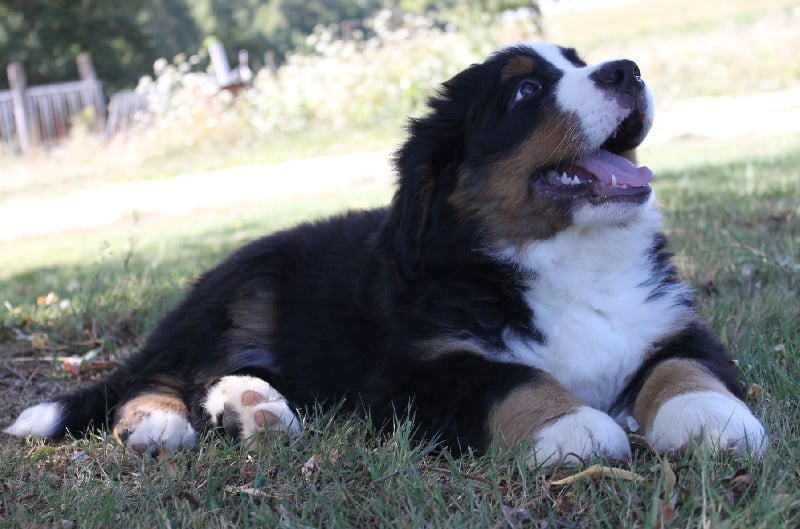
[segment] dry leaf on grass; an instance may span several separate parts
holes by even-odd
[[[302,465],[301,470],[303,476],[306,481],[313,481],[314,475],[319,471],[322,458],[321,454],[315,453]]]
[[[753,478],[748,470],[740,468],[741,469],[736,470],[733,475],[723,479],[723,482],[727,483],[730,487],[726,491],[726,501],[730,506],[734,506],[739,500],[739,499],[750,491],[753,485]]]
[[[270,498],[270,495],[266,492],[262,490],[251,487],[239,486],[236,487],[232,486],[226,486],[224,490],[228,493],[233,494],[245,494],[254,498],[261,499]]]
[[[567,485],[581,480],[598,478],[603,477],[619,479],[629,481],[642,482],[646,479],[628,470],[614,467],[609,467],[598,465],[593,465],[582,471],[562,479],[551,481],[550,485],[560,486]]]
[[[662,484],[663,495],[664,499],[668,500],[673,507],[674,505],[674,496],[677,483],[677,477],[672,468],[667,457],[663,456],[660,460],[660,468],[664,480]]]
[[[750,385],[747,393],[747,397],[752,400],[758,400],[764,398],[768,399],[768,400],[772,398],[771,394],[763,389],[762,385],[754,383]]]
[[[49,292],[48,294],[41,296],[36,297],[36,306],[48,306],[59,302],[59,297],[53,292]]]
[[[35,332],[30,335],[29,340],[33,348],[39,350],[43,350],[48,348],[50,341],[48,335],[45,333],[39,332]]]

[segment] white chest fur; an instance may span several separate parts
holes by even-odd
[[[533,324],[545,337],[543,344],[522,338],[511,331],[504,333],[508,350],[503,359],[536,367],[549,373],[574,394],[591,406],[607,412],[653,343],[681,327],[692,310],[679,301],[685,297],[687,288],[682,284],[676,284],[660,296],[651,298],[654,274],[650,250],[661,223],[659,214],[652,207],[645,207],[637,217],[624,225],[573,226],[548,241],[540,241],[506,254],[534,273],[525,297],[534,314]]]

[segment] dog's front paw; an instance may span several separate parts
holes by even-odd
[[[744,403],[732,396],[716,392],[707,391],[682,394],[672,398],[662,405],[654,418],[652,427],[646,436],[657,451],[664,452],[686,448],[692,441],[714,450],[731,450],[744,455],[761,456],[768,445],[768,438],[761,423],[753,415]]]
[[[223,377],[209,390],[204,405],[212,426],[222,426],[227,434],[236,439],[247,440],[255,434],[266,430],[286,432],[296,434],[300,432],[300,423],[283,396],[264,380],[251,376],[237,375]]]
[[[529,464],[533,466],[537,464],[553,464],[561,461],[573,463],[603,457],[614,459],[624,459],[630,455],[630,445],[626,433],[609,415],[588,406],[581,406],[575,411],[561,417],[553,423],[540,430],[534,437],[533,452],[529,459]]]

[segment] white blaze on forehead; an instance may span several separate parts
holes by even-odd
[[[564,112],[576,114],[580,120],[585,138],[586,153],[597,149],[615,132],[621,121],[629,115],[632,110],[620,107],[614,98],[599,88],[590,77],[602,64],[583,67],[577,66],[564,56],[563,50],[560,46],[549,43],[526,44],[534,52],[562,72],[562,77],[555,88],[555,97],[558,105]],[[649,104],[648,113],[652,113],[652,104]],[[650,96],[646,89],[646,97],[650,103]]]
[[[530,48],[540,56],[558,69],[564,72],[577,69],[579,68],[566,58],[563,53],[563,49],[557,45],[549,43],[537,43],[529,45]]]

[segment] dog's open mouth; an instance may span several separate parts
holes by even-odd
[[[620,123],[618,128],[599,150],[576,160],[562,162],[554,166],[546,168],[536,175],[533,182],[538,192],[557,200],[570,200],[584,198],[594,205],[609,202],[644,202],[651,193],[650,183],[653,178],[652,170],[644,166],[638,167],[628,159],[616,153],[627,151],[637,146],[643,138],[643,114],[639,111],[635,111]]]
[[[626,158],[602,149],[594,153],[574,161],[560,164],[541,172],[536,181],[537,190],[556,198],[572,198],[585,197],[591,202],[597,204],[609,201],[641,201],[647,198],[651,191],[649,184],[653,177],[652,171],[646,167],[638,167]]]

